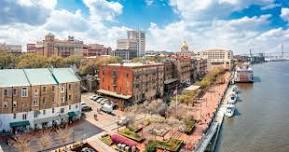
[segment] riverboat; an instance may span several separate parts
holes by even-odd
[[[245,65],[236,67],[234,74],[234,82],[237,83],[252,83],[254,82],[253,77],[254,73],[253,75],[253,71],[249,64],[243,64]]]

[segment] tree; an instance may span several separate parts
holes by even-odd
[[[5,52],[6,51],[1,51],[0,49],[0,68],[13,68],[15,62],[15,58],[16,58],[13,54]]]
[[[29,152],[31,151],[30,146],[30,144],[31,140],[29,135],[25,134],[20,134],[22,135],[18,135],[14,136],[14,140],[12,141],[13,147],[15,147],[18,151],[25,152]]]
[[[77,67],[80,66],[82,57],[81,56],[73,55],[72,56],[66,57],[64,60],[64,64],[69,65],[67,66],[72,65],[76,65]]]
[[[64,67],[64,59],[62,57],[58,56],[53,56],[49,58],[48,59],[48,64],[56,68]]]
[[[41,146],[41,150],[46,150],[52,143],[51,142],[51,138],[48,133],[43,133],[39,139],[38,142],[39,142]]]
[[[57,130],[57,134],[62,143],[64,144],[68,141],[72,134],[72,130],[66,126],[63,128],[59,128],[61,129]]]
[[[22,55],[17,58],[16,61],[16,67],[19,68],[40,68],[47,67],[49,65],[47,61],[47,60],[48,59],[43,56],[35,54],[28,53],[23,55]]]

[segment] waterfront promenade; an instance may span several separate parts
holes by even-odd
[[[223,96],[225,96],[225,93],[228,87],[230,77],[230,73],[228,71],[225,75],[225,83],[223,84],[214,85],[207,90],[202,99],[199,100],[192,108],[193,117],[197,119],[197,124],[196,124],[194,132],[190,135],[185,134],[181,134],[178,138],[185,141],[186,146],[183,147],[181,151],[185,152],[186,151],[191,151],[190,149],[196,150],[196,149],[201,142],[203,142],[203,140],[206,135],[205,133],[206,133],[210,126],[213,122],[215,115],[222,100]]]

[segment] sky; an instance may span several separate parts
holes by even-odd
[[[183,41],[187,42],[191,51],[195,52],[210,48],[221,48],[233,50],[235,54],[241,54],[248,53],[250,49],[254,52],[279,52],[283,43],[285,50],[289,47],[289,9],[289,0],[0,0],[0,43],[19,44],[24,46],[28,43],[32,43],[43,39],[46,34],[51,33],[55,34],[58,39],[65,39],[69,35],[73,36],[77,39],[82,40],[86,43],[98,43],[115,48],[117,39],[126,37],[126,31],[132,29],[139,29],[146,32],[146,49],[160,51],[164,50],[174,52],[180,50],[180,46]]]

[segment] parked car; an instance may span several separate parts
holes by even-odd
[[[86,106],[82,106],[81,111],[83,112],[87,112],[92,111],[92,108],[90,106],[84,105]]]
[[[82,102],[80,103],[81,107],[86,106],[88,105],[84,102]]]
[[[99,102],[105,98],[101,97],[97,99],[96,102],[99,103],[101,103]]]
[[[105,99],[105,98],[99,102],[101,103],[99,104],[104,105],[106,103],[108,103],[108,99]]]
[[[106,113],[107,113],[111,114],[113,111],[113,105],[111,104],[106,103],[99,109],[102,111]]]
[[[128,124],[129,120],[129,118],[125,116],[123,117],[121,117],[117,122],[118,125],[123,126]]]

